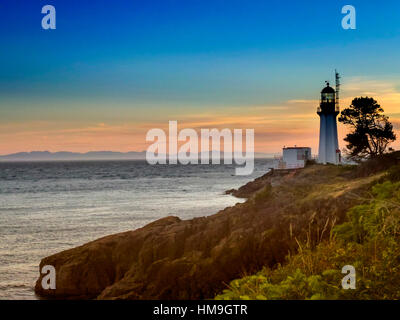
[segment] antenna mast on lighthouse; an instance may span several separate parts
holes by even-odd
[[[335,91],[336,97],[335,101],[336,107],[336,111],[338,111],[340,110],[339,103],[339,99],[340,83],[340,76],[336,69],[335,70],[336,87],[336,93]]]

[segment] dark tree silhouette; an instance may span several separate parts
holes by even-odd
[[[384,153],[390,143],[397,139],[394,133],[392,124],[389,122],[388,117],[383,114],[384,110],[382,108],[373,98],[365,97],[361,97],[359,98],[355,98],[350,106],[342,111],[338,121],[341,122],[352,127],[352,131],[344,139],[347,143],[348,154],[351,159],[359,161],[366,158],[371,158]]]

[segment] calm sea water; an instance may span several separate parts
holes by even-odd
[[[151,166],[143,161],[68,162],[0,163],[0,299],[36,299],[32,288],[38,275],[38,264],[43,257],[68,249],[106,235],[138,228],[157,219],[170,215],[186,219],[213,214],[219,210],[243,201],[223,193],[226,189],[236,188],[268,171],[272,160],[256,160],[254,173],[250,176],[234,176],[234,166],[226,165],[163,165]]]

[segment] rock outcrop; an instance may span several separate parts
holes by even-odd
[[[76,248],[62,252],[43,259],[39,266],[52,265],[56,270],[56,290],[44,290],[41,285],[42,274],[37,281],[35,290],[38,295],[49,298],[86,299],[198,299],[211,298],[222,290],[233,279],[259,270],[265,265],[271,266],[278,262],[282,262],[289,251],[297,248],[296,240],[306,237],[319,239],[321,235],[316,232],[322,229],[328,219],[342,220],[346,211],[356,200],[340,190],[350,190],[352,194],[362,191],[363,185],[370,183],[371,179],[360,178],[356,181],[347,177],[345,169],[334,167],[317,165],[303,170],[282,173],[272,172],[239,190],[241,196],[250,197],[246,202],[223,210],[212,216],[198,218],[183,221],[176,217],[163,218],[135,231],[126,232],[105,237]]]
[[[276,170],[272,169],[262,176],[257,178],[254,180],[242,186],[238,189],[231,189],[225,192],[226,194],[230,194],[236,197],[241,198],[248,198],[258,191],[260,191],[267,184],[271,184],[271,186],[276,186],[285,182],[289,177],[289,179],[302,169],[282,170]]]

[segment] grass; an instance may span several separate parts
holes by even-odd
[[[293,221],[287,221],[288,232],[297,244],[296,250],[289,251],[285,261],[272,267],[266,266],[258,272],[232,281],[223,292],[216,296],[217,300],[246,299],[258,299],[262,300],[289,299],[400,299],[400,199],[400,167],[397,163],[398,153],[381,158],[381,163],[376,159],[358,167],[334,167],[326,169],[326,176],[320,178],[321,166],[314,165],[295,176],[293,183],[275,188],[265,188],[254,196],[254,201],[259,207],[264,202],[271,205],[271,198],[282,192],[301,186],[302,182],[313,180],[314,184],[296,191],[296,196],[291,195],[300,209],[292,215]],[[353,265],[356,270],[356,289],[343,290],[341,283],[344,276],[341,272],[344,265]],[[334,213],[341,211],[336,207],[341,205],[341,200],[336,202],[331,198],[341,198],[345,194],[353,197],[357,204],[350,206],[343,220]],[[331,199],[331,215],[322,216],[317,210],[310,214],[312,208],[319,200]],[[306,237],[295,236],[293,230],[300,225]],[[363,188],[363,193],[352,192]],[[298,215],[306,210],[308,214]],[[315,220],[320,220],[316,227]]]

